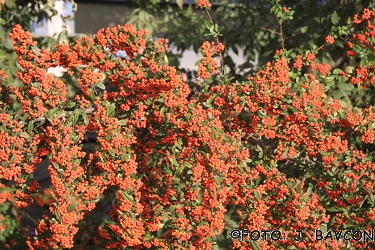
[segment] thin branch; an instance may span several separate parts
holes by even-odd
[[[279,26],[280,32],[273,31],[263,27],[261,27],[261,29],[269,32],[272,33],[279,35],[281,39],[282,43],[282,48],[284,51],[284,41],[285,41],[283,37],[282,26],[282,24],[279,24]]]
[[[318,47],[316,51],[318,51],[322,49],[325,45],[324,43],[323,46],[322,44],[319,48]]]
[[[68,113],[69,115],[74,112],[72,111],[63,111],[60,115],[55,118],[62,118],[67,116]],[[35,117],[34,122],[43,122],[47,119],[43,116],[40,116],[36,118]],[[94,108],[90,107],[92,108],[88,108],[84,109],[84,113],[89,114],[93,113],[94,109]],[[21,121],[20,124],[22,125],[26,124],[26,122]]]
[[[249,142],[249,143],[253,145],[257,145],[261,147],[263,149],[270,149],[270,146],[266,145],[261,139],[258,139],[252,136],[248,135],[247,135],[243,137],[243,140],[245,140]]]
[[[340,56],[335,62],[335,65],[331,68],[335,68],[339,66],[346,58],[346,56],[344,55]]]
[[[224,62],[222,54],[222,51],[220,51],[220,60],[222,73],[226,72],[224,70]],[[211,25],[213,26],[215,25],[212,19],[210,14],[209,13],[208,9],[207,8],[205,9],[210,21]],[[218,44],[220,43],[218,37],[216,37],[216,40]]]
[[[284,42],[285,42],[283,37],[282,24],[281,23],[279,24],[280,34],[279,32],[282,43],[282,50],[284,50]]]
[[[280,33],[272,30],[266,29],[268,28],[261,27],[261,29],[267,31],[271,33],[274,33],[278,35],[282,35]]]

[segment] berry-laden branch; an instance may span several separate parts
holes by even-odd
[[[213,37],[216,41],[216,47],[212,52],[211,50],[214,44],[209,45],[208,41],[201,47],[202,53],[204,57],[201,61],[198,71],[198,76],[202,79],[208,78],[209,74],[208,72],[217,73],[216,69],[218,66],[214,59],[211,56],[218,52],[220,58],[221,72],[225,77],[226,73],[225,68],[222,52],[225,48],[223,44],[219,41],[219,36],[223,36],[222,35],[219,28],[217,24],[215,24],[209,12],[212,5],[208,0],[199,0],[197,4],[197,8],[205,9],[209,22],[207,20],[205,24],[210,33],[204,35],[209,35]]]

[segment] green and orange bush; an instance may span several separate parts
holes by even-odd
[[[23,83],[22,87],[1,86],[0,125],[0,178],[5,181],[13,181],[15,185],[1,186],[0,225],[2,247],[14,249],[24,241],[30,249],[64,249],[77,248],[77,235],[84,237],[80,229],[83,220],[90,225],[91,217],[109,189],[114,195],[107,219],[90,228],[95,249],[212,249],[230,242],[232,249],[368,249],[374,246],[372,241],[315,240],[315,229],[328,230],[372,230],[375,221],[373,152],[355,148],[357,141],[370,146],[374,141],[375,107],[352,108],[343,101],[330,97],[330,84],[336,80],[358,86],[358,92],[371,87],[374,81],[375,12],[366,8],[347,26],[358,26],[357,33],[344,36],[338,29],[327,35],[326,44],[298,56],[282,45],[275,53],[274,59],[242,82],[234,82],[227,76],[224,66],[216,61],[225,48],[219,41],[219,32],[213,32],[213,41],[206,41],[201,48],[203,58],[197,64],[202,92],[192,93],[181,74],[168,64],[166,39],[152,40],[144,30],[137,31],[129,24],[100,30],[96,35],[83,37],[70,44],[59,44],[50,50],[39,48],[32,36],[18,25],[14,27],[11,37],[21,68],[17,76]],[[8,228],[18,220],[8,216],[4,204],[21,210],[33,203],[49,208],[39,223],[32,238],[20,230],[16,243]],[[337,70],[318,60],[320,51],[324,48],[335,45],[336,39],[344,39],[353,64]],[[47,68],[61,66],[73,74],[73,70],[79,70],[78,82],[83,92],[68,103],[66,83],[46,73]],[[288,236],[278,241],[269,240],[230,239],[229,231],[236,227],[250,230],[279,230]],[[38,193],[40,189],[32,174],[43,157],[48,157],[52,188],[43,199]],[[282,29],[282,22],[293,17],[293,11],[274,1],[271,11]],[[86,132],[96,132],[100,149],[90,153],[82,149]],[[293,240],[297,229],[305,233],[302,241]],[[11,105],[14,98],[23,108],[18,113]],[[207,10],[211,7],[208,1],[199,1],[198,6]],[[120,50],[126,51],[127,58],[118,58],[113,55]],[[210,28],[215,26],[208,13]],[[3,72],[1,80],[6,81]]]

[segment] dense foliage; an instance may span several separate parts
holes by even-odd
[[[355,33],[362,26],[349,25],[353,20],[353,16],[365,8],[373,9],[375,2],[371,0],[327,0],[323,1],[297,0],[292,0],[280,2],[295,11],[292,19],[285,20],[282,31],[282,36],[280,36],[280,25],[270,14],[270,1],[258,0],[218,0],[212,1],[212,7],[210,11],[213,22],[217,25],[211,31],[203,24],[207,18],[205,11],[196,11],[193,4],[184,4],[183,0],[170,1],[166,0],[137,0],[124,3],[134,8],[129,21],[137,28],[141,28],[168,39],[170,43],[178,48],[179,54],[169,54],[171,65],[175,66],[180,70],[177,58],[181,56],[183,52],[193,47],[196,52],[201,44],[212,34],[220,32],[223,36],[221,38],[227,49],[223,53],[223,61],[227,67],[228,75],[233,76],[235,80],[246,80],[247,74],[256,72],[260,66],[271,60],[275,50],[279,50],[283,41],[286,50],[292,50],[296,54],[303,54],[309,50],[316,51],[325,41],[326,35],[334,31],[341,38],[335,40],[335,46],[327,47],[321,50],[317,59],[322,63],[327,63],[333,68],[344,68],[353,64],[353,58],[348,57],[343,51],[349,38],[347,34]],[[337,99],[344,100],[349,106],[365,107],[366,102],[375,105],[374,92],[372,87],[360,92],[336,78],[331,84],[330,95]],[[233,54],[228,54],[230,50],[239,55],[244,55],[244,62],[234,60]],[[190,81],[194,78],[196,72],[187,71],[186,75]]]
[[[363,240],[365,232],[370,234],[375,222],[375,201],[373,191],[375,181],[372,145],[374,141],[375,111],[374,106],[352,107],[347,102],[330,97],[331,83],[337,82],[366,96],[374,80],[375,13],[367,8],[354,15],[350,22],[326,33],[320,45],[300,53],[289,50],[283,38],[284,24],[299,11],[280,4],[278,0],[271,1],[270,11],[280,28],[276,33],[280,39],[274,58],[244,80],[235,80],[225,71],[224,58],[226,47],[209,12],[211,5],[207,0],[200,0],[197,4],[207,15],[206,27],[210,32],[210,41],[204,41],[200,47],[202,59],[197,62],[200,92],[192,94],[184,75],[168,64],[166,39],[153,40],[146,30],[137,30],[130,24],[100,30],[93,36],[85,36],[72,43],[60,43],[50,49],[42,49],[20,25],[16,25],[10,34],[21,69],[17,75],[22,87],[6,84],[6,75],[1,72],[0,141],[0,177],[5,181],[14,181],[14,185],[1,185],[0,202],[20,210],[35,202],[49,208],[39,223],[32,238],[20,230],[14,234],[5,211],[1,211],[1,240],[3,248],[22,249],[21,243],[26,243],[30,249],[66,249],[86,246],[90,249],[212,249],[216,247],[238,249],[365,249],[374,247],[373,241]],[[81,91],[74,102],[67,101],[67,83],[46,73],[46,68],[62,66],[71,74],[78,70],[78,81]],[[52,189],[44,192],[49,199],[43,198],[39,184],[32,178],[35,167],[43,157],[49,157]],[[321,52],[342,45],[351,63],[342,68],[331,69],[333,65],[317,60]],[[283,237],[264,240],[251,240],[244,230],[279,230]],[[86,133],[97,133],[98,150],[86,152],[83,145]],[[111,199],[108,215],[101,222],[97,214],[107,212],[102,206],[105,199]],[[13,98],[22,105],[22,112],[16,112],[12,105]],[[127,58],[118,58],[113,55],[120,50],[126,51]],[[321,230],[324,240],[317,240],[316,230]],[[303,232],[302,240],[297,241],[298,232]],[[349,31],[352,26],[353,33],[343,34],[342,29]],[[361,230],[361,240],[353,230]]]

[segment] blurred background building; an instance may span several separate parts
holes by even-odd
[[[73,3],[70,1],[57,0],[55,6],[56,10],[60,15],[67,16],[72,16],[73,20],[66,23],[67,28],[69,35],[76,35],[95,34],[100,28],[111,27],[118,25],[122,25],[128,22],[132,9],[126,4],[127,0],[78,0],[74,1],[77,5],[77,12],[73,11],[74,7]],[[34,36],[53,36],[61,32],[63,28],[63,20],[59,17],[55,17],[50,21],[45,21],[39,25],[35,25]],[[195,62],[200,59],[200,55],[191,48],[191,49],[184,52],[179,62],[180,67],[189,71],[196,70]],[[230,51],[230,55],[236,63],[240,64],[244,63],[243,52],[240,49],[238,55]],[[61,76],[61,70],[57,69],[50,69],[50,72]],[[185,0],[184,5],[195,4],[195,0]],[[173,53],[175,49],[172,43],[170,47]],[[161,37],[163,34],[155,34]],[[173,0],[172,4],[177,1]]]

